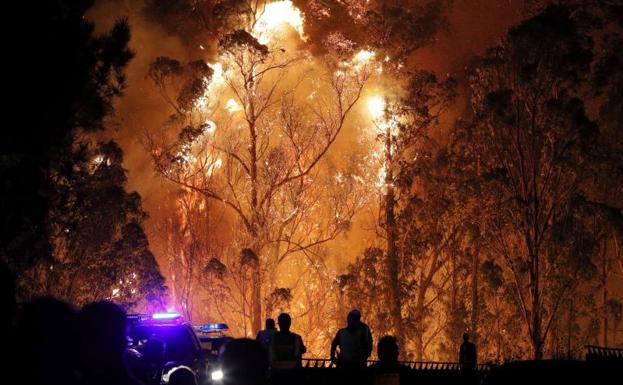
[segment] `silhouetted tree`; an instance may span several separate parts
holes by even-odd
[[[91,144],[90,133],[102,130],[113,111],[113,101],[122,94],[125,84],[124,70],[133,55],[129,48],[130,30],[126,20],[117,21],[111,31],[99,36],[94,34],[94,25],[84,17],[92,1],[47,1],[24,13],[31,29],[20,44],[28,48],[24,55],[17,55],[21,73],[46,56],[45,65],[39,65],[25,76],[14,97],[22,103],[15,112],[25,107],[24,97],[36,95],[46,102],[26,106],[31,110],[22,128],[2,131],[2,159],[0,166],[2,177],[2,225],[0,251],[16,271],[20,299],[25,300],[35,295],[56,295],[79,305],[97,299],[112,298],[128,307],[153,305],[161,308],[165,292],[164,281],[140,224],[145,216],[138,194],[125,192],[126,174],[122,167],[123,153],[114,142]]]
[[[550,6],[536,16],[511,29],[502,45],[490,50],[474,69],[470,82],[475,117],[473,125],[462,126],[455,134],[455,153],[474,169],[481,167],[479,182],[483,187],[474,198],[478,200],[491,241],[487,247],[502,258],[507,278],[513,283],[514,291],[536,359],[543,358],[544,343],[562,306],[582,281],[591,279],[596,273],[594,259],[598,244],[589,231],[591,203],[582,197],[586,195],[586,184],[599,162],[599,132],[595,123],[587,115],[579,92],[587,80],[592,59],[592,41],[572,18],[570,9],[564,6]]]
[[[41,261],[21,275],[18,283],[23,292],[33,295],[54,295],[78,305],[101,299],[112,299],[128,308],[132,308],[139,304],[156,308],[164,307],[165,294],[164,279],[159,271],[157,262],[149,249],[147,238],[142,228],[142,223],[146,216],[141,207],[141,200],[139,194],[125,192],[126,174],[122,166],[123,152],[113,141],[94,145],[82,142],[75,146],[73,152],[66,154],[60,167],[51,176],[56,190],[52,197],[48,214],[51,232],[50,239],[53,250],[53,260]]]
[[[24,117],[20,125],[2,131],[0,139],[0,189],[2,197],[0,207],[0,255],[10,263],[17,276],[40,261],[51,261],[50,232],[51,225],[48,214],[57,187],[53,181],[54,173],[62,172],[63,157],[69,152],[77,134],[101,130],[105,119],[112,111],[112,101],[121,94],[125,84],[124,69],[133,55],[128,46],[130,34],[126,20],[119,20],[109,32],[98,36],[94,34],[94,26],[84,16],[93,1],[76,1],[46,1],[34,7],[24,3],[15,4],[13,16],[26,21],[18,32],[22,39],[9,39],[17,42],[13,55],[14,69],[11,82],[11,109],[15,115]],[[18,293],[24,297],[28,293]]]

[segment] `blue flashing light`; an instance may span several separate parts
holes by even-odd
[[[224,331],[229,330],[229,328],[227,324],[223,323],[212,323],[210,324],[204,324],[197,327],[198,330],[202,332],[220,332]]]
[[[181,318],[181,314],[180,314],[176,312],[168,312],[166,313],[153,313],[152,315],[152,319],[155,320],[172,320],[176,319]]]

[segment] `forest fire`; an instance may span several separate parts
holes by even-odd
[[[255,338],[266,320],[288,312],[294,331],[302,336],[309,357],[327,357],[351,309],[359,309],[375,342],[385,335],[396,336],[403,359],[455,361],[465,332],[478,347],[478,362],[499,363],[520,359],[581,358],[585,345],[622,346],[623,322],[623,136],[620,128],[623,34],[616,13],[622,6],[594,0],[497,2],[475,1],[473,7],[441,0],[375,1],[189,1],[148,0],[131,2],[99,1],[65,18],[77,36],[45,35],[53,72],[67,78],[62,82],[47,73],[34,78],[50,103],[34,121],[36,143],[17,131],[2,142],[14,144],[0,159],[4,194],[1,257],[16,277],[18,301],[25,303],[39,296],[52,296],[77,306],[104,299],[122,305],[128,312],[150,314],[173,309],[192,324],[227,324],[232,336]],[[84,63],[53,55],[49,50],[75,53]],[[473,8],[496,14],[488,21],[475,18]]]
[[[288,25],[296,31],[301,40],[307,40],[303,30],[304,22],[304,18],[300,10],[289,0],[282,1],[268,2],[259,13],[259,15],[253,27],[253,34],[261,44],[266,44],[275,39],[277,33],[283,25]]]
[[[385,106],[385,102],[382,96],[373,96],[368,99],[368,109],[373,119],[377,119],[381,118],[384,114]]]

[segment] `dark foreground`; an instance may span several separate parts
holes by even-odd
[[[534,361],[518,361],[495,367],[480,366],[475,371],[464,371],[451,364],[439,363],[422,363],[398,374],[382,373],[376,373],[372,370],[347,371],[331,367],[313,367],[315,359],[303,364],[311,367],[304,367],[292,372],[277,372],[272,374],[270,382],[277,385],[288,384],[304,384],[327,385],[350,384],[372,385],[383,384],[419,384],[444,385],[477,384],[488,385],[573,384],[619,384],[623,379],[623,356],[617,359],[590,361],[554,360]]]

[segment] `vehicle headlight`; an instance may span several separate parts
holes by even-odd
[[[218,369],[211,372],[211,379],[214,381],[220,381],[223,379],[224,375],[222,370]]]

